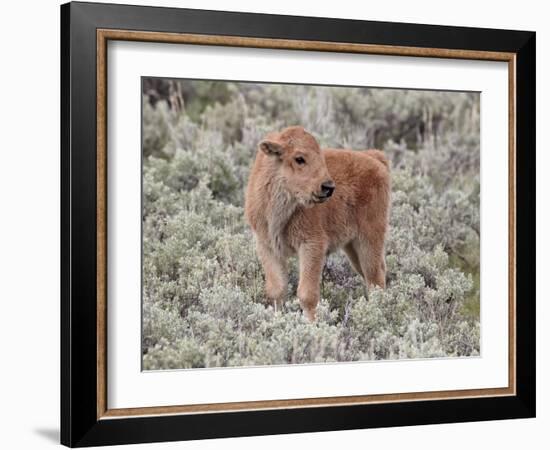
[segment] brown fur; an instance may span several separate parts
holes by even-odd
[[[385,256],[384,247],[390,207],[390,178],[388,162],[383,153],[377,150],[355,151],[340,149],[321,149],[315,139],[301,127],[289,127],[279,133],[271,133],[260,144],[250,175],[246,192],[245,215],[255,235],[257,251],[266,275],[266,295],[277,307],[282,304],[287,292],[287,258],[298,254],[300,269],[298,295],[302,309],[309,320],[315,320],[320,294],[321,275],[327,253],[343,249],[355,271],[362,276],[367,285],[385,286]],[[323,197],[322,183],[335,184],[334,194],[329,198]]]

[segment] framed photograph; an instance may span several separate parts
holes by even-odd
[[[61,6],[61,207],[61,442],[70,447],[535,417],[535,32],[84,3],[71,3]]]

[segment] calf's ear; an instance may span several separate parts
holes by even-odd
[[[270,156],[276,156],[280,157],[283,153],[283,149],[281,145],[271,140],[263,140],[259,145],[260,149],[265,153]]]

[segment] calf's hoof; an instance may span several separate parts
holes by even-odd
[[[304,308],[303,311],[304,316],[308,321],[312,323],[316,321],[317,317],[317,312],[316,308]]]
[[[284,300],[280,299],[276,299],[278,300],[273,300],[272,305],[275,312],[278,312],[283,311],[284,307]]]

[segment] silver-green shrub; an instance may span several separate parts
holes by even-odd
[[[143,97],[143,324],[142,343],[143,367],[147,370],[207,367],[465,356],[480,354],[479,301],[479,98],[478,94],[403,90],[188,81],[182,80],[183,109],[174,110],[158,94],[152,102],[149,90]],[[318,322],[310,324],[302,317],[295,293],[297,281],[296,262],[291,263],[289,300],[281,312],[265,304],[263,274],[255,254],[253,238],[243,218],[243,193],[258,141],[269,131],[296,124],[304,125],[324,146],[360,148],[377,147],[384,150],[392,162],[392,206],[387,249],[387,288],[367,290],[340,252],[329,256],[323,274]]]

